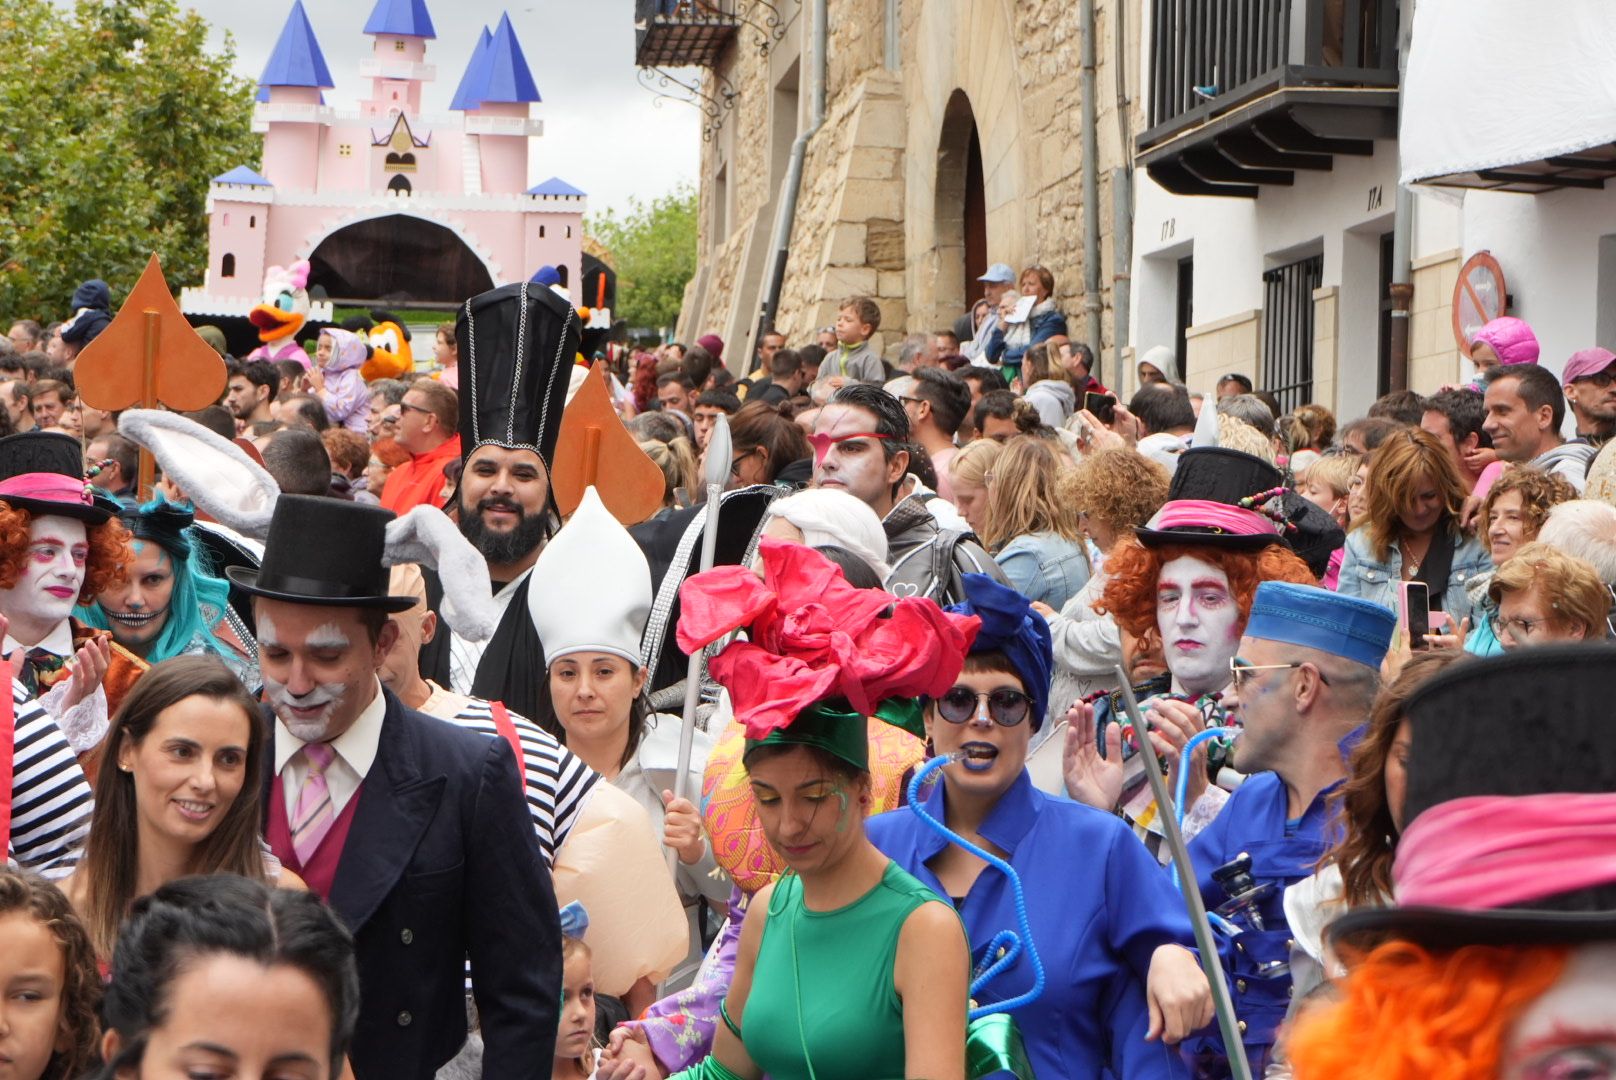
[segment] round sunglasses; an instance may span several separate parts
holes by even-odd
[[[980,693],[965,685],[956,685],[936,699],[938,712],[944,720],[954,724],[962,724],[970,721],[978,715],[979,702],[986,700],[989,717],[1000,726],[1013,727],[1023,722],[1028,717],[1030,698],[1023,692],[1006,688],[997,689],[988,693]]]

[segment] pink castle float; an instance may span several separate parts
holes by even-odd
[[[182,291],[182,308],[195,322],[219,316],[248,316],[255,307],[279,305],[299,323],[330,321],[333,303],[453,304],[498,285],[526,279],[541,265],[552,265],[577,294],[585,194],[556,177],[529,187],[530,138],[542,135],[542,121],[529,115],[539,93],[507,14],[492,32],[485,28],[457,86],[448,115],[422,114],[421,90],[437,73],[425,60],[427,42],[436,36],[425,0],[378,0],[362,31],[373,39],[372,56],[359,69],[371,82],[370,96],[351,111],[334,108],[323,97],[334,83],[301,1],[296,0],[261,79],[253,129],[264,134],[261,171],[243,165],[213,179],[209,196],[209,260],[203,286]],[[306,293],[287,304],[282,268],[308,263]]]

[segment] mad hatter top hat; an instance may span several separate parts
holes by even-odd
[[[116,510],[116,505],[95,495],[84,477],[83,457],[79,443],[66,433],[33,431],[0,438],[0,500],[36,515],[57,515],[79,519],[93,525],[107,521]]]
[[[300,604],[349,607],[374,607],[397,613],[408,609],[416,602],[413,596],[389,595],[390,573],[384,562],[387,526],[396,516],[383,508],[320,497],[286,494],[276,500],[259,569],[228,567],[226,573],[233,583],[249,594]]]
[[[1249,551],[1284,542],[1280,523],[1257,507],[1264,501],[1253,498],[1283,487],[1283,475],[1271,465],[1252,455],[1220,447],[1193,447],[1180,454],[1167,501],[1146,526],[1137,530],[1138,541],[1147,546],[1188,543]],[[1253,505],[1239,506],[1244,499]]]
[[[1405,813],[1408,824],[1399,842],[1394,869],[1397,907],[1348,913],[1330,928],[1332,939],[1361,946],[1392,936],[1443,951],[1469,944],[1573,943],[1616,939],[1616,742],[1609,734],[1609,703],[1616,698],[1616,644],[1524,648],[1504,657],[1453,665],[1417,690],[1405,705],[1412,732]]]

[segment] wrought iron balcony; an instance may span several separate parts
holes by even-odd
[[[1396,0],[1152,0],[1149,128],[1138,139],[1139,161],[1158,184],[1177,193],[1255,197],[1263,184],[1291,185],[1297,170],[1329,170],[1335,154],[1370,155],[1374,139],[1395,137],[1398,87]]]
[[[636,64],[641,67],[676,67],[689,65],[714,68],[726,46],[735,38],[742,21],[734,11],[732,0],[636,0]]]

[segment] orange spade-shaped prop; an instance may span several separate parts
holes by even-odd
[[[73,370],[80,400],[101,411],[114,412],[137,406],[150,409],[165,406],[176,411],[194,411],[216,403],[225,391],[227,376],[222,358],[191,327],[175,302],[154,253],[117,315],[99,336],[80,353]],[[140,497],[148,497],[154,472],[151,456],[143,448],[140,458]]]
[[[638,445],[612,407],[603,361],[597,361],[564,411],[556,448],[552,485],[558,510],[565,519],[579,506],[587,487],[594,485],[605,506],[625,527],[648,519],[661,508],[666,484],[662,471]]]

